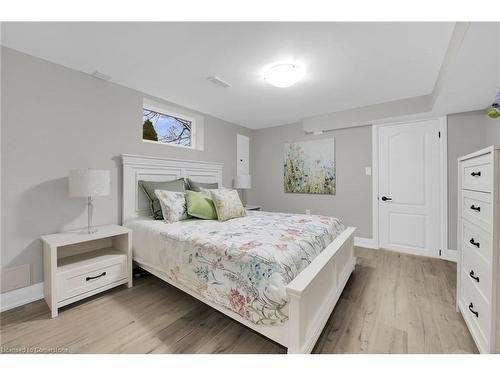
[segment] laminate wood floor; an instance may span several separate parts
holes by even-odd
[[[3,353],[28,350],[33,351],[50,352],[57,348],[59,352],[80,353],[286,353],[285,348],[254,332],[152,275],[135,278],[133,288],[120,287],[60,309],[59,318],[51,319],[48,308],[43,300],[1,313],[1,348]],[[452,262],[385,251],[356,248],[357,266],[314,349],[313,353],[477,353],[477,349],[460,314],[455,311],[456,265]]]

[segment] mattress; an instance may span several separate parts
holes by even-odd
[[[345,228],[339,219],[325,216],[276,213],[257,211],[248,211],[247,216],[222,222],[211,220],[190,219],[170,224],[149,218],[139,218],[126,224],[133,230],[133,257],[137,262],[150,266],[167,274],[169,278],[190,289],[208,300],[225,307],[254,323],[267,325],[282,324],[288,319],[288,298],[285,286],[310,264],[312,260],[334,240]]]

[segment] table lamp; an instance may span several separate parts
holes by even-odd
[[[246,174],[240,174],[242,175],[237,175],[235,179],[234,180],[234,187],[237,189],[242,189],[242,198],[244,198],[243,193],[244,195],[244,189],[250,189],[251,187],[251,176]],[[241,199],[243,200],[243,204],[246,205],[246,199]]]
[[[108,170],[86,169],[80,169],[78,170],[71,170],[68,177],[69,187],[69,195],[72,197],[87,197],[88,213],[88,225],[86,233],[90,234],[97,232],[97,228],[93,227],[92,223],[93,209],[93,197],[98,196],[110,195],[110,173]]]

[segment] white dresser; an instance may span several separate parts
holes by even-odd
[[[500,353],[500,215],[500,146],[492,146],[465,156],[458,159],[458,255],[457,274],[457,304],[476,343],[481,353]]]

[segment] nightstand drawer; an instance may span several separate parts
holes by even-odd
[[[123,279],[127,279],[127,256],[115,250],[108,250],[110,251],[91,252],[77,256],[62,259],[62,264],[59,268],[57,275],[58,279],[58,301],[60,302],[65,300],[107,285]]]

